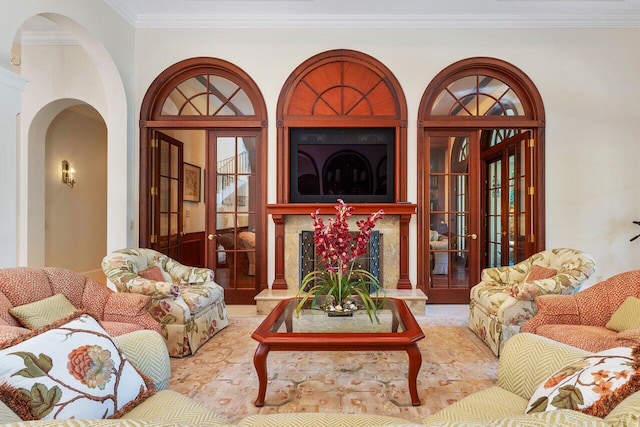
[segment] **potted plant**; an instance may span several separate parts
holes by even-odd
[[[296,308],[296,314],[304,307],[308,300],[312,298],[312,307],[321,307],[330,314],[352,315],[355,310],[365,309],[372,322],[374,317],[378,321],[377,310],[380,304],[379,293],[381,286],[377,277],[367,271],[356,266],[356,259],[366,253],[370,235],[377,221],[385,215],[382,209],[355,223],[360,231],[353,236],[349,231],[348,222],[354,208],[347,205],[342,199],[338,199],[335,219],[329,219],[327,224],[321,217],[319,209],[312,213],[314,232],[313,238],[317,254],[320,258],[323,268],[312,271],[304,276],[297,295],[301,298]]]

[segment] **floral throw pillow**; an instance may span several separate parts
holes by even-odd
[[[88,419],[115,418],[127,412],[154,392],[154,386],[150,380],[141,375],[118,348],[96,319],[87,314],[79,313],[9,343],[0,352],[0,399],[24,420],[51,419]]]
[[[629,347],[619,347],[606,350],[592,355],[586,356],[555,373],[539,386],[530,399],[526,412],[531,413],[562,409],[568,409],[580,411],[586,414],[602,418],[609,414],[615,406],[627,397],[640,389],[640,347],[633,349]]]

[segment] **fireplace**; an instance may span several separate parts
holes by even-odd
[[[383,279],[381,259],[382,258],[380,252],[382,248],[381,240],[382,236],[379,230],[372,230],[367,247],[367,252],[354,261],[354,268],[364,270],[370,272],[381,284]],[[300,234],[300,240],[299,253],[300,257],[299,266],[299,283],[301,283],[305,275],[312,271],[323,268],[322,262],[316,253],[313,237],[313,231],[306,231],[302,230]],[[352,236],[357,232],[351,232]]]

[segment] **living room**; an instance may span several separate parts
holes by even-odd
[[[565,247],[582,250],[596,259],[596,271],[582,286],[588,287],[621,272],[638,269],[640,245],[629,240],[638,233],[640,199],[635,188],[640,172],[636,166],[640,148],[634,138],[640,129],[634,106],[640,89],[636,76],[640,61],[634,53],[639,36],[639,13],[631,2],[543,2],[539,10],[521,9],[526,2],[488,1],[494,9],[470,8],[467,15],[436,9],[421,13],[402,4],[395,15],[360,12],[344,5],[349,19],[324,11],[293,19],[289,15],[316,2],[242,2],[256,11],[243,21],[236,5],[221,15],[168,15],[161,9],[146,14],[123,1],[49,2],[35,0],[4,5],[1,23],[3,62],[0,66],[0,123],[4,152],[0,174],[0,189],[5,201],[0,208],[0,266],[65,267],[104,282],[101,259],[116,249],[145,246],[145,224],[150,222],[144,193],[145,166],[141,146],[145,139],[144,102],[160,75],[183,61],[207,57],[226,62],[240,71],[258,88],[264,105],[265,121],[257,126],[265,166],[257,178],[264,215],[256,215],[260,231],[257,249],[235,249],[242,253],[259,255],[249,292],[252,298],[263,290],[285,288],[282,275],[290,271],[278,246],[280,232],[268,207],[281,208],[282,169],[279,101],[286,83],[296,69],[318,55],[339,50],[349,50],[389,69],[405,99],[405,124],[398,120],[398,134],[404,133],[403,178],[396,201],[415,206],[406,219],[406,244],[398,273],[407,289],[420,289],[430,298],[428,258],[433,255],[424,244],[430,222],[424,162],[425,128],[420,122],[423,96],[436,77],[453,64],[472,58],[493,58],[522,72],[539,94],[545,117],[534,126],[544,144],[539,165],[535,226],[541,234],[530,244],[538,249]],[[181,223],[186,231],[201,232],[207,215],[204,199],[187,202]],[[201,146],[185,154],[185,163],[202,166],[202,197],[205,193],[206,168],[197,158],[205,151]],[[61,160],[67,160],[75,172],[73,188],[61,182]],[[164,123],[153,129],[175,131],[175,125]]]

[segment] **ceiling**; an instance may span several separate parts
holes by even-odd
[[[119,14],[137,28],[619,28],[640,27],[640,0],[302,0],[104,0]]]

